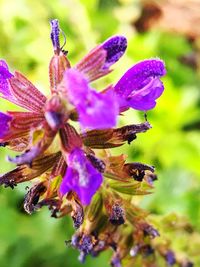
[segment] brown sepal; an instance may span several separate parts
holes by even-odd
[[[42,174],[52,167],[55,162],[57,161],[61,154],[60,152],[57,153],[49,155],[44,155],[39,157],[32,162],[32,166],[31,167],[27,165],[24,164],[5,174],[0,177],[0,185],[4,185],[6,187],[10,186],[12,188],[18,184],[23,182],[28,181],[40,176]]]
[[[17,139],[25,137],[26,138],[31,130],[32,129],[39,126],[42,122],[44,120],[44,116],[41,114],[30,112],[13,112],[9,111],[11,112],[7,112],[12,118],[10,122],[9,123],[9,130],[3,138],[4,143],[5,142],[9,141],[9,143],[13,143],[13,140],[17,140]],[[20,142],[18,145],[20,146]]]
[[[136,137],[136,134],[139,133],[145,132],[151,128],[151,125],[147,122],[143,122],[145,123],[129,125],[119,128],[114,129],[96,130],[89,131],[81,135],[82,139],[83,139],[84,145],[97,149],[103,149],[117,147],[123,145],[126,141],[130,144]]]
[[[19,72],[15,72],[13,77],[9,79],[10,87],[10,91],[12,95],[14,100],[11,101],[14,102],[14,103],[30,111],[38,113],[42,113],[43,108],[46,101],[46,97],[30,82],[27,78],[20,73]]]
[[[82,145],[82,141],[81,138],[74,127],[67,123],[66,124],[61,130],[60,128],[60,136],[62,144],[62,149],[68,153],[69,153],[75,148],[79,147],[79,149]]]
[[[101,77],[111,72],[112,71],[108,69],[104,69],[103,67],[105,63],[107,54],[105,50],[100,46],[97,46],[86,55],[75,67],[78,71],[82,72],[87,78],[90,81],[96,80],[96,79]]]
[[[69,68],[70,68],[70,64],[66,56],[61,51],[59,55],[54,55],[50,61],[49,70],[50,86],[52,93],[58,90],[57,89],[57,88],[61,81],[62,81],[64,72]]]

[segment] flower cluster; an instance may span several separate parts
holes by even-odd
[[[138,110],[147,111],[155,107],[157,98],[162,94],[164,88],[160,78],[166,74],[164,62],[159,59],[151,59],[140,62],[129,69],[119,80],[115,85],[110,85],[98,93],[89,83],[112,72],[111,66],[121,58],[127,47],[127,39],[122,36],[114,36],[96,47],[77,64],[71,67],[67,57],[67,53],[60,44],[59,37],[61,31],[57,20],[51,20],[51,38],[54,50],[54,54],[49,64],[50,96],[45,96],[23,75],[16,70],[13,74],[9,69],[5,61],[0,60],[0,91],[1,97],[25,109],[25,111],[0,113],[0,146],[5,146],[20,154],[13,158],[8,157],[9,161],[17,165],[15,169],[5,174],[0,177],[0,185],[13,188],[19,183],[33,180],[32,186],[26,194],[24,202],[24,210],[30,214],[44,206],[48,206],[52,217],[61,217],[69,214],[72,218],[76,232],[69,243],[80,251],[79,259],[83,262],[87,254],[96,256],[102,251],[111,248],[114,252],[111,265],[117,267],[121,266],[121,260],[128,258],[130,264],[136,261],[137,255],[141,254],[145,259],[148,255],[154,254],[155,249],[150,240],[159,235],[158,231],[146,222],[146,213],[137,207],[131,204],[131,200],[127,196],[147,194],[153,186],[153,182],[156,178],[154,167],[137,162],[127,163],[125,155],[112,156],[109,149],[120,146],[126,142],[131,143],[139,133],[145,132],[152,127],[146,120],[140,124],[132,124],[117,128],[117,119],[125,111],[130,108]],[[176,261],[170,249],[166,248],[160,252],[169,264]]]

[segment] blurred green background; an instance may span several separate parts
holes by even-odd
[[[49,37],[50,32],[49,19],[58,18],[61,26],[67,37],[66,49],[69,50],[69,58],[73,66],[89,50],[96,44],[115,34],[124,34],[128,40],[128,47],[126,55],[114,66],[115,71],[106,77],[94,83],[97,88],[101,88],[106,84],[116,82],[127,69],[139,60],[154,57],[161,57],[166,63],[168,74],[163,80],[166,88],[155,109],[148,113],[148,118],[154,128],[144,134],[138,135],[137,140],[133,142],[131,146],[126,145],[117,150],[116,153],[128,153],[130,161],[139,161],[156,166],[158,177],[153,194],[135,199],[141,206],[153,214],[152,218],[160,223],[160,215],[167,216],[176,216],[171,214],[176,214],[189,221],[194,229],[193,234],[175,237],[173,232],[168,234],[175,242],[175,248],[185,250],[196,264],[195,266],[200,266],[200,239],[198,233],[200,229],[200,143],[199,139],[200,121],[200,87],[199,66],[200,36],[196,32],[190,33],[190,27],[184,30],[179,27],[178,17],[172,15],[175,30],[170,27],[165,18],[166,8],[159,4],[156,9],[148,8],[148,4],[156,5],[156,1],[112,0],[42,0],[38,1],[28,0],[0,0],[0,57],[7,61],[12,70],[17,69],[23,73],[41,90],[48,94],[48,66],[52,53],[51,43]],[[25,214],[22,207],[23,199],[28,184],[18,186],[15,190],[0,188],[0,267],[75,267],[82,266],[77,259],[78,253],[70,248],[66,248],[64,241],[70,238],[73,232],[71,220],[67,218],[56,220],[50,217],[49,212],[44,209],[31,216]],[[96,259],[88,258],[85,266],[109,266],[110,252],[106,252]],[[137,123],[143,121],[143,115],[131,109],[120,123]],[[0,155],[1,173],[15,167],[6,162],[5,158],[10,152],[0,147]],[[10,105],[7,101],[0,100],[1,110],[15,109],[14,105]],[[181,3],[187,10],[193,2],[199,3],[194,0],[187,6],[187,1]]]

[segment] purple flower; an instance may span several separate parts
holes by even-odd
[[[117,116],[119,112],[118,108],[118,104],[114,92],[110,90],[104,93],[99,93],[89,87],[88,83],[83,74],[78,71],[74,69],[70,69],[65,72],[64,80],[67,91],[68,97],[70,102],[75,106],[78,112],[79,116],[79,121],[82,128],[101,129],[109,128],[115,126],[117,121]]]
[[[3,97],[7,99],[10,95],[9,87],[8,83],[8,79],[12,77],[13,76],[9,71],[8,66],[4,60],[0,60],[0,93],[2,96]]]
[[[100,186],[102,182],[102,175],[97,171],[86,157],[83,151],[79,148],[76,148],[69,154],[68,159],[68,167],[60,187],[60,192],[63,196],[64,195],[70,191],[75,191],[79,197],[83,205],[87,205],[90,203],[91,199]]]
[[[114,88],[114,90],[118,96],[119,100],[120,110],[122,111],[127,109],[131,107],[138,110],[143,110],[145,111],[154,108],[156,104],[156,99],[161,96],[164,89],[162,82],[160,81],[160,77],[164,76],[166,73],[164,62],[158,59],[151,59],[149,60],[145,60],[138,63],[128,70],[117,83]]]
[[[4,113],[0,112],[0,130],[1,128],[0,135],[0,139],[3,138],[8,131],[9,129],[9,122],[11,121],[12,117]]]

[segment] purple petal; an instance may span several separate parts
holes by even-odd
[[[76,107],[79,112],[79,118],[82,129],[88,128],[93,129],[102,129],[111,128],[117,125],[117,116],[119,113],[118,105],[116,99],[116,98],[112,91],[108,91],[107,93],[103,94],[98,93],[94,91],[92,91],[88,94],[88,98],[91,99],[91,103],[87,106],[81,105]]]
[[[0,112],[0,130],[1,128],[0,133],[0,138],[3,138],[9,130],[9,122],[11,121],[12,117],[4,113]]]
[[[150,60],[145,60],[137,64],[127,71],[118,82],[115,86],[115,91],[119,98],[120,109],[123,110],[129,107],[139,110],[148,110],[154,108],[156,104],[155,100],[163,93],[164,87],[162,83],[159,78],[165,75],[166,71],[165,66],[163,61],[156,59]]]
[[[12,77],[14,76],[9,72],[8,66],[4,60],[0,60],[0,92],[3,96],[7,97],[11,97],[11,95],[9,89],[8,82],[7,80]]]
[[[116,125],[117,116],[119,112],[118,108],[118,104],[114,92],[110,90],[102,94],[95,91],[89,88],[87,81],[81,73],[74,69],[71,69],[65,72],[65,80],[68,92],[68,96],[70,101],[76,108],[79,114],[79,120],[82,128],[101,129],[113,127]]]
[[[124,53],[127,47],[127,39],[123,36],[113,36],[107,40],[101,45],[104,50],[106,50],[106,60],[104,64],[104,69],[108,68],[112,65],[119,60]]]
[[[88,81],[92,81],[97,79],[108,74],[111,70],[109,69],[111,65],[118,61],[125,51],[127,46],[127,41],[125,37],[121,36],[113,36],[100,45],[99,45],[89,52],[75,67],[77,70],[84,74]]]
[[[81,200],[82,204],[87,205],[90,203],[93,196],[96,192],[100,186],[102,182],[102,175],[97,171],[86,157],[83,151],[79,148],[75,148],[70,154],[68,158],[68,166],[67,170],[60,187],[60,193],[63,195],[67,193],[71,190],[76,192]]]

